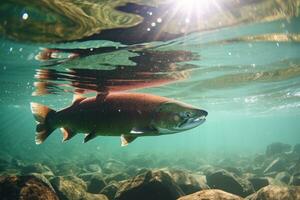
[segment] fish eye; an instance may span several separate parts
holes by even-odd
[[[184,115],[185,117],[190,118],[192,115],[192,113],[190,112],[185,112]]]

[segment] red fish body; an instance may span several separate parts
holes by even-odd
[[[37,127],[36,142],[38,144],[42,143],[56,128],[61,128],[64,135],[64,141],[70,139],[78,133],[85,133],[86,135],[84,142],[88,141],[99,135],[106,136],[121,136],[122,145],[126,145],[139,136],[153,136],[180,132],[197,126],[205,121],[206,111],[198,109],[189,105],[163,97],[148,94],[126,93],[111,93],[107,95],[99,95],[96,97],[88,98],[80,97],[74,100],[71,106],[56,112],[42,105],[34,103],[31,103],[32,111],[38,123]]]

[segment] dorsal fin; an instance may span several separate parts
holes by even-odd
[[[80,94],[74,94],[72,104],[75,105],[73,104],[78,104],[79,103],[85,99],[87,98]]]

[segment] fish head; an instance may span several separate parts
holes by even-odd
[[[168,134],[180,132],[188,130],[196,127],[200,125],[205,122],[208,112],[204,110],[196,108],[187,104],[186,104],[179,102],[165,102],[167,103],[162,103],[157,109],[155,113],[155,116],[153,120],[153,126],[158,130],[160,134]]]

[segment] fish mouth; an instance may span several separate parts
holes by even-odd
[[[185,130],[187,130],[198,126],[202,124],[206,121],[206,117],[208,114],[207,112],[203,110],[199,110],[199,115],[196,117],[188,118],[186,119],[178,125],[178,129]]]

